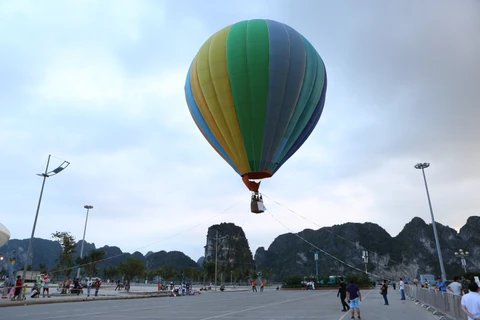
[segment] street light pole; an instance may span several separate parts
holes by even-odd
[[[367,266],[368,264],[368,252],[367,250],[363,250],[362,256],[365,266],[365,272],[367,276],[368,274]]]
[[[214,286],[216,292],[217,289],[217,273],[218,255],[218,240],[220,240],[225,238],[228,236],[224,236],[219,238],[218,235],[218,230],[216,230],[216,234],[215,241],[216,245],[215,246],[215,277],[214,282],[215,282]]]
[[[39,198],[35,217],[33,226],[30,241],[29,239],[29,244],[25,261],[24,268],[22,275],[22,280],[25,281],[26,273],[29,259],[31,251],[32,243],[34,235],[39,212],[42,199],[46,178],[57,174],[66,168],[70,164],[68,161],[64,161],[61,165],[54,170],[49,172],[48,170],[51,157],[49,154],[46,167],[44,174],[36,174],[43,177],[43,181]]]
[[[463,249],[459,249],[459,252],[456,252],[454,253],[457,258],[458,256],[461,260],[461,263],[465,273],[467,273],[466,265],[466,261],[465,257],[469,255],[469,252],[467,251],[463,251]]]
[[[87,209],[86,218],[85,223],[83,236],[83,240],[81,245],[80,258],[81,260],[83,257],[83,253],[85,238],[86,231],[88,219],[89,210],[94,208],[90,205],[85,205],[84,208]],[[77,278],[80,278],[80,271],[81,267],[79,265],[77,272]]]
[[[309,250],[314,253],[314,257],[316,268],[316,277],[317,283],[319,283],[318,274],[318,252],[320,251],[317,251]]]
[[[424,170],[424,169],[429,167],[431,165],[428,163],[417,163],[414,167],[417,169],[421,169],[423,175],[426,191],[432,222],[434,234],[436,245],[441,272],[442,276],[442,280],[445,281],[447,280],[444,266],[443,261],[440,245],[434,217],[433,210],[431,202],[427,183],[426,176]]]

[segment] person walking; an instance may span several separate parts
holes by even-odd
[[[348,304],[347,304],[345,300],[346,298],[346,285],[342,278],[340,278],[339,289],[337,295],[338,298],[340,296],[341,303],[343,308],[342,312],[345,312],[349,310],[350,308]]]
[[[355,310],[357,310],[357,319],[361,319],[360,311],[360,307],[361,295],[359,287],[355,284],[353,279],[352,279],[347,287],[346,292],[347,290],[347,300],[350,304],[351,313],[352,313],[351,319],[355,319]]]
[[[387,280],[384,280],[381,287],[381,293],[384,299],[384,305],[389,305],[388,298],[387,299],[388,289],[388,284]]]
[[[251,284],[252,286],[252,292],[257,292],[256,285],[256,280],[252,280]]]
[[[480,320],[480,294],[478,285],[473,280],[469,285],[470,292],[464,295],[461,300],[461,306],[462,310],[467,316],[469,320]]]
[[[100,288],[101,282],[99,278],[97,278],[95,282],[95,287],[96,285],[95,292],[95,296],[98,296],[98,293]]]
[[[23,281],[20,275],[18,275],[15,284],[14,294],[11,300],[16,300],[18,297],[18,300],[22,300],[23,282]]]
[[[9,275],[7,275],[3,284],[2,299],[6,299],[8,296],[11,284],[11,281]]]
[[[404,289],[404,285],[403,278],[400,278],[399,285],[399,290],[401,294],[401,300],[406,300],[405,295]]]
[[[91,290],[93,283],[92,279],[90,276],[87,282],[87,297],[91,296],[90,295]]]
[[[115,292],[118,288],[119,292],[121,289],[120,284],[120,280],[117,280],[116,283]]]

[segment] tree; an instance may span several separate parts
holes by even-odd
[[[188,278],[191,281],[193,281],[195,277],[199,277],[201,274],[201,273],[197,268],[191,267],[186,267],[184,268],[183,269],[183,273],[187,279]]]
[[[103,269],[103,274],[105,278],[112,278],[110,279],[116,278],[119,273],[119,269],[118,268],[114,266],[110,266]]]
[[[74,263],[73,256],[75,245],[75,237],[68,232],[60,232],[58,231],[52,234],[52,236],[61,246],[61,252],[59,257],[57,260],[58,264],[57,265],[59,272],[63,277],[65,279],[70,275],[73,269]]]
[[[141,260],[137,258],[129,257],[126,261],[122,262],[119,267],[120,272],[124,274],[127,279],[130,280],[134,277],[139,275],[143,275],[145,270],[145,267]]]
[[[169,266],[165,266],[167,267],[162,268],[162,272],[161,276],[167,281],[172,278],[176,275],[176,271],[173,267]]]
[[[213,278],[215,275],[215,262],[205,262],[203,266],[205,273],[206,277],[209,278]]]
[[[49,271],[48,270],[47,267],[45,263],[39,263],[39,269],[40,273],[45,274]]]
[[[263,268],[261,271],[262,278],[266,280],[268,280],[273,274],[273,273],[272,269],[268,268]]]
[[[82,261],[85,265],[85,271],[87,275],[87,276],[92,277],[93,275],[98,273],[97,263],[102,260],[104,259],[105,253],[104,251],[100,250],[92,250],[85,258],[86,261]]]

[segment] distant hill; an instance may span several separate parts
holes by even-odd
[[[118,265],[130,257],[138,258],[144,263],[147,269],[154,269],[159,267],[170,266],[175,268],[188,267],[200,268],[196,262],[181,252],[175,251],[170,252],[162,251],[154,253],[150,252],[145,255],[139,252],[129,253],[124,252],[119,248],[115,246],[106,246],[97,248],[105,252],[104,260],[98,264],[99,271],[109,267]],[[50,269],[57,265],[57,260],[61,252],[61,248],[58,242],[39,238],[34,238],[32,242],[32,247],[30,260],[33,269],[37,270],[40,263],[44,263]],[[10,255],[15,249],[16,263],[16,269],[23,269],[29,244],[29,239],[20,240],[16,239],[11,239],[8,243],[0,248],[0,252]],[[91,251],[96,249],[95,244],[91,243],[85,242],[84,247],[84,255],[86,255]],[[74,259],[76,259],[79,255],[81,245],[81,241],[78,241],[75,248]],[[6,260],[0,265],[4,270],[8,270],[8,265]]]
[[[378,278],[395,278],[401,276],[413,279],[424,273],[441,274],[438,259],[432,225],[417,217],[411,220],[396,237],[392,237],[382,228],[376,224],[370,223],[348,223],[326,227],[316,230],[305,229],[296,235],[291,233],[279,235],[267,249],[263,247],[258,248],[255,254],[255,261],[258,269],[268,268],[274,271],[275,275],[280,279],[287,275],[297,274],[306,276],[315,275],[315,264],[313,251],[318,250],[319,254],[318,266],[320,275],[329,275],[355,273],[365,269],[362,257],[362,250],[369,249],[368,271]],[[436,224],[445,267],[448,279],[464,273],[460,262],[454,253],[460,249],[471,252],[467,259],[467,265],[468,271],[480,271],[480,217],[475,216],[468,219],[466,225],[461,228],[459,232],[437,222]],[[320,251],[308,243],[314,244]]]
[[[314,251],[318,251],[319,274],[324,276],[362,272],[366,269],[362,259],[362,251],[367,249],[369,253],[368,271],[378,278],[395,278],[402,276],[412,279],[423,273],[440,274],[439,266],[432,225],[417,217],[406,224],[403,229],[396,237],[392,237],[379,225],[372,223],[348,223],[321,228],[317,230],[306,229],[296,234],[288,233],[278,236],[267,249],[261,247],[257,249],[253,258],[246,236],[242,228],[231,223],[223,223],[211,226],[207,231],[207,240],[204,247],[205,255],[196,262],[180,251],[170,251],[149,252],[144,255],[140,252],[126,253],[116,246],[105,246],[97,249],[105,251],[105,260],[97,264],[100,270],[112,266],[117,266],[129,257],[139,258],[145,265],[148,270],[169,266],[178,269],[188,267],[200,270],[204,266],[206,279],[212,279],[216,255],[219,279],[239,281],[246,281],[253,272],[260,271],[270,274],[272,279],[281,280],[288,275],[315,276]],[[447,276],[452,279],[454,275],[463,275],[464,271],[454,252],[463,249],[471,254],[466,258],[468,271],[480,272],[480,216],[471,216],[459,232],[449,227],[436,223]],[[60,245],[52,240],[34,238],[32,245],[32,266],[36,270],[40,263],[45,263],[49,270],[57,264],[56,260],[60,253]],[[0,252],[9,254],[15,249],[17,260],[17,269],[23,268],[29,240],[11,239],[8,243],[0,248]],[[95,244],[85,242],[84,248],[85,255],[96,248]],[[76,244],[75,259],[79,254],[81,241]],[[0,264],[4,270],[8,270],[7,260]]]

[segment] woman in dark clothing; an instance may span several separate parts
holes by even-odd
[[[388,286],[387,282],[388,281],[384,280],[381,288],[381,293],[384,299],[384,305],[389,305],[387,296]]]
[[[21,296],[23,284],[23,282],[20,275],[16,277],[18,278],[17,279],[15,284],[14,297],[11,299],[14,300],[18,297],[20,298]]]

